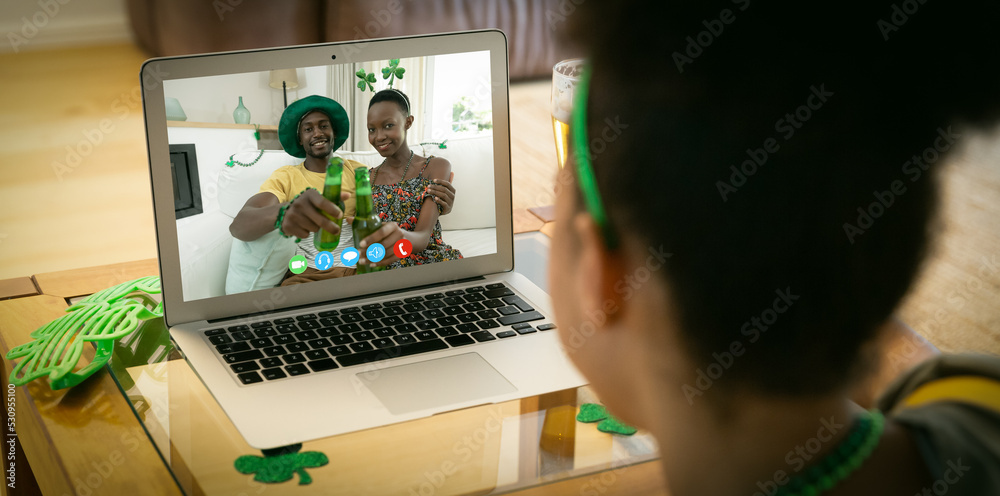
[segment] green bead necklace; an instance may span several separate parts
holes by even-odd
[[[264,150],[261,150],[256,158],[252,162],[248,163],[243,163],[235,160],[235,154],[230,156],[229,160],[225,163],[228,167],[232,167],[235,165],[239,165],[243,167],[249,167],[257,163],[262,157],[264,153]]]
[[[815,496],[831,489],[859,468],[875,449],[884,430],[885,419],[880,411],[872,409],[859,416],[851,431],[838,447],[803,473],[793,476],[787,484],[776,491],[775,496]]]

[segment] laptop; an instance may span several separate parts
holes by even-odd
[[[579,386],[586,382],[570,363],[554,329],[548,294],[514,270],[506,39],[499,30],[464,32],[151,59],[141,67],[142,91],[165,315],[172,340],[250,446],[266,449]],[[336,154],[359,160],[376,154],[368,143],[365,116],[372,93],[387,86],[381,68],[402,76],[393,85],[409,95],[415,120],[407,141],[426,155],[451,153],[457,193],[454,210],[441,218],[443,240],[463,252],[463,258],[283,286],[273,284],[232,291],[234,261],[253,249],[295,269],[288,252],[236,241],[229,233],[225,195],[240,190],[220,179],[246,170],[268,175],[258,167],[281,150],[258,153],[254,145],[272,140],[285,103],[315,94],[338,100],[351,117],[351,138]],[[234,108],[250,112],[252,125],[234,123]],[[460,225],[471,217],[479,219],[477,225]],[[287,166],[302,163],[289,156]],[[315,269],[317,256],[306,264]]]

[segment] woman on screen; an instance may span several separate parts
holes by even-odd
[[[463,258],[460,252],[444,242],[438,217],[441,212],[442,201],[439,197],[448,193],[439,182],[451,177],[451,165],[447,159],[432,156],[424,157],[415,154],[407,145],[406,132],[413,124],[414,116],[410,115],[410,101],[404,93],[394,88],[377,92],[370,101],[368,113],[368,141],[385,160],[371,171],[373,198],[383,227],[363,240],[359,248],[363,257],[368,246],[377,242],[386,247],[386,257],[375,265],[393,268],[438,262]],[[396,256],[393,248],[403,238],[411,243],[412,254],[401,259]],[[359,263],[369,263],[362,258]]]

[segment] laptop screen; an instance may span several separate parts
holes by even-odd
[[[388,258],[376,271],[402,271],[414,266],[436,264],[496,253],[497,248],[493,175],[493,130],[489,50],[167,80],[164,84],[181,273],[185,301],[289,285],[361,277],[369,274],[356,266],[362,254],[371,261]],[[283,237],[273,225],[282,206],[310,187],[323,193],[325,173],[307,168],[302,147],[294,149],[309,123],[304,119],[314,105],[331,105],[344,112],[329,118],[349,130],[336,151],[325,145],[305,152],[323,165],[332,157],[342,158],[341,189],[351,197],[344,203],[347,217],[338,236],[328,233],[324,244],[318,232],[300,240]],[[392,222],[417,239],[398,240],[393,246],[374,245],[359,253],[359,229],[371,230],[358,213],[358,201],[368,192],[372,193],[373,217],[383,224]],[[445,205],[438,205],[429,191],[431,170],[442,180],[449,169],[454,175],[455,200],[436,195]],[[376,176],[371,189],[358,190],[354,176],[363,167]],[[298,128],[278,131],[283,115]],[[401,175],[400,166],[406,167],[408,180],[387,183]],[[383,103],[369,106],[376,94]],[[412,154],[404,153],[403,139]]]
[[[147,60],[143,68],[144,101],[164,295],[170,322],[209,319],[341,299],[483,275],[512,268],[506,54],[502,33],[485,31]],[[323,193],[326,182],[325,166],[334,158],[342,159],[341,191],[347,193],[340,235],[287,237],[274,226],[281,208],[310,188],[307,198]],[[357,222],[364,218],[399,227],[379,245],[357,234],[371,231]],[[331,128],[325,139],[302,138],[322,134],[308,127],[315,111]],[[357,260],[385,258],[375,271],[358,269]],[[356,174],[366,168],[372,188],[357,188]],[[451,180],[455,198],[439,189],[434,180]],[[372,207],[370,216],[359,215],[359,202]],[[309,224],[301,219],[283,226]]]

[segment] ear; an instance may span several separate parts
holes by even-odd
[[[407,130],[410,128],[414,120],[414,117],[415,116],[411,115],[406,118],[405,123],[404,129]]]
[[[624,302],[622,296],[615,288],[625,281],[625,267],[619,253],[611,251],[607,248],[597,224],[588,213],[577,213],[573,220],[573,228],[576,232],[580,245],[579,268],[588,272],[588,277],[580,277],[581,286],[576,293],[582,298],[581,307],[599,328],[617,322],[621,317],[620,311]]]

